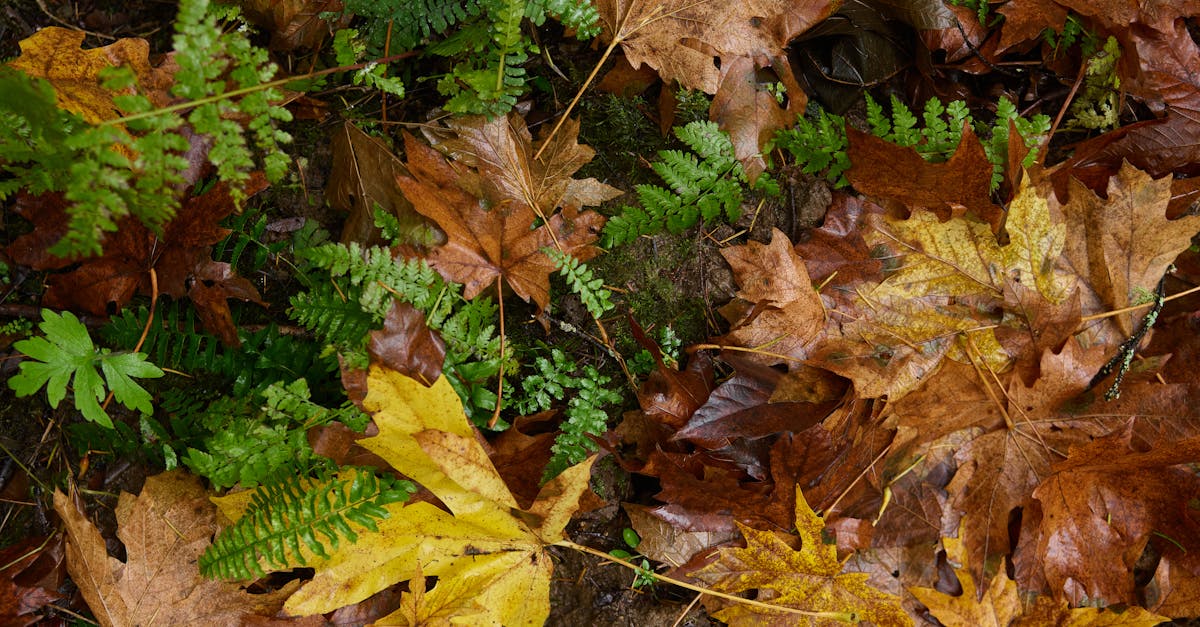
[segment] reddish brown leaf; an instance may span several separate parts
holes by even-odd
[[[410,304],[396,302],[389,310],[385,318],[383,329],[370,332],[367,350],[372,362],[381,364],[416,380],[428,387],[441,375],[446,353],[445,343],[437,332],[427,326],[424,314]]]
[[[1086,600],[1108,603],[1135,603],[1133,568],[1152,538],[1157,550],[1168,558],[1198,564],[1195,553],[1200,551],[1200,515],[1191,505],[1200,500],[1200,479],[1192,471],[1175,467],[1200,460],[1200,438],[1191,438],[1145,452],[1131,450],[1132,422],[1125,429],[1071,450],[1067,459],[1055,464],[1049,477],[1032,493],[1042,506],[1042,527],[1038,546],[1048,581],[1055,596],[1064,596],[1075,606]]]
[[[335,31],[348,25],[353,16],[350,12],[343,12],[343,6],[340,0],[248,0],[240,4],[248,19],[271,34],[271,50],[290,51],[300,48],[316,48]],[[338,15],[337,19],[331,21],[324,18],[331,14]]]
[[[535,148],[519,116],[485,123],[482,118],[460,121],[453,126],[462,135],[440,143],[461,158],[454,163],[407,134],[405,140],[410,176],[397,176],[398,184],[418,211],[436,222],[447,233],[447,243],[434,250],[428,257],[430,264],[449,280],[464,284],[464,297],[472,298],[501,278],[521,297],[543,309],[549,304],[549,275],[556,267],[541,249],[552,246],[579,259],[587,259],[599,252],[593,245],[605,220],[595,211],[578,212],[580,204],[593,204],[609,193],[590,183],[569,178],[572,173],[590,158],[591,152],[573,142],[577,126],[558,136],[553,147],[538,165],[531,162]],[[540,215],[548,219],[536,229],[531,228]],[[559,213],[553,213],[557,206],[565,207]]]
[[[846,173],[846,177],[856,189],[866,195],[897,202],[909,209],[925,208],[936,213],[941,220],[969,214],[998,230],[1004,212],[991,201],[989,189],[992,169],[981,144],[969,124],[965,124],[960,143],[953,156],[944,163],[928,163],[913,149],[894,144],[847,126],[848,153],[852,166]]]
[[[39,612],[46,606],[61,598],[57,590],[65,575],[65,563],[63,559],[63,539],[60,534],[53,539],[31,536],[0,551],[0,564],[3,568],[3,574],[0,578],[0,622],[6,625],[20,626],[32,624],[40,619]]]
[[[106,315],[125,306],[138,293],[149,295],[151,291],[150,270],[155,269],[159,293],[177,298],[192,297],[208,330],[230,345],[237,345],[237,337],[226,300],[233,297],[263,304],[257,291],[250,282],[235,275],[227,265],[210,260],[211,247],[230,232],[218,223],[235,210],[235,206],[226,185],[219,184],[204,194],[185,199],[177,216],[165,226],[161,239],[131,217],[120,221],[119,230],[105,240],[102,256],[86,260],[69,272],[49,275],[42,304],[50,308],[81,310],[97,315]],[[63,268],[69,262],[46,253],[46,242],[61,235],[66,221],[62,206],[51,195],[41,199],[28,199],[22,206],[23,215],[35,224],[35,230],[13,242],[7,251],[16,261],[37,269]],[[254,173],[245,190],[247,195],[253,195],[268,186],[261,173]]]
[[[749,181],[753,183],[767,167],[761,148],[777,131],[791,127],[805,110],[807,98],[789,71],[777,77],[786,84],[788,97],[785,109],[776,99],[775,95],[760,87],[759,70],[755,61],[748,57],[738,57],[721,67],[719,85],[710,108],[710,118],[718,123],[720,129],[728,133],[733,143],[735,157],[742,162]],[[780,71],[790,69],[785,64]]]

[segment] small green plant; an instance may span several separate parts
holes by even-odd
[[[918,119],[908,107],[892,95],[890,115],[868,95],[866,99],[868,128],[873,135],[902,146],[913,147],[926,161],[939,162],[949,159],[957,148],[964,123],[972,124],[981,139],[986,156],[993,167],[991,189],[995,190],[1002,181],[1006,155],[1010,120],[1029,148],[1036,148],[1049,130],[1051,121],[1048,116],[1040,114],[1028,118],[1020,117],[1014,104],[1006,98],[999,98],[994,122],[989,126],[975,121],[963,101],[954,101],[945,106],[936,98],[929,100],[923,110],[920,127]],[[778,132],[769,143],[768,148],[785,150],[793,156],[804,172],[811,174],[823,173],[829,182],[839,188],[849,185],[844,175],[851,165],[847,153],[844,118],[821,110],[813,121],[802,117],[794,128]],[[1037,159],[1037,150],[1030,150],[1023,163],[1027,168]]]
[[[42,321],[38,326],[45,335],[15,342],[14,347],[29,358],[20,364],[19,373],[7,381],[18,397],[34,395],[45,386],[50,407],[56,408],[66,395],[68,384],[72,386],[75,406],[87,419],[109,428],[113,427],[112,420],[100,404],[110,389],[114,399],[130,409],[146,413],[153,413],[152,396],[133,379],[163,377],[163,371],[147,361],[143,353],[115,353],[107,349],[95,347],[86,327],[70,311],[58,314],[43,308]],[[98,364],[104,378],[95,369]]]
[[[325,550],[326,543],[336,549],[342,539],[352,543],[357,540],[357,534],[346,521],[354,522],[373,532],[379,531],[375,521],[389,517],[385,505],[406,501],[416,488],[411,482],[377,475],[368,470],[348,467],[342,469],[336,478],[320,477],[311,480],[289,475],[259,488],[252,497],[252,503],[237,522],[221,532],[199,559],[200,572],[206,577],[251,580],[265,575],[259,560],[281,567],[294,562],[307,564],[300,544],[319,557],[329,557]]]
[[[641,538],[633,528],[625,528],[622,532],[622,538],[629,550],[621,549],[614,549],[608,553],[614,557],[636,564],[635,560],[640,558],[640,563],[635,571],[635,578],[632,584],[633,588],[638,589],[652,586],[659,580],[650,566],[649,560],[636,553],[636,549],[640,546]]]
[[[543,251],[555,264],[573,292],[579,296],[585,307],[594,318],[598,319],[616,306],[611,301],[612,295],[611,291],[603,287],[603,279],[593,276],[592,270],[585,263],[574,257],[552,248],[544,248]]]
[[[1002,18],[998,16],[992,23],[989,23],[990,11],[990,4],[988,0],[949,0],[951,5],[965,7],[974,11],[980,24],[986,26],[992,26],[999,22]]]
[[[612,247],[627,243],[642,235],[652,235],[667,230],[676,234],[695,225],[702,220],[706,223],[720,219],[732,223],[740,217],[743,188],[747,181],[742,165],[735,157],[732,141],[712,121],[696,121],[674,130],[676,136],[695,153],[676,150],[661,150],[652,168],[668,184],[669,189],[654,185],[638,185],[637,190],[641,207],[624,206],[619,214],[609,219],[604,228],[602,245]],[[778,185],[764,173],[758,177],[752,189],[769,194],[778,193]]]
[[[1042,32],[1043,40],[1053,49],[1055,54],[1078,43],[1083,57],[1092,57],[1101,47],[1100,39],[1096,32],[1086,27],[1080,17],[1074,13],[1069,12],[1064,22],[1062,30],[1058,32],[1048,28]]]
[[[1109,36],[1102,49],[1087,58],[1082,91],[1071,105],[1072,119],[1067,126],[1094,130],[1102,130],[1113,129],[1118,125],[1120,80],[1116,70],[1121,51],[1116,37]]]
[[[119,219],[132,214],[153,230],[160,230],[174,215],[181,203],[176,189],[191,163],[187,157],[193,136],[207,136],[212,143],[206,155],[221,180],[228,183],[235,200],[242,200],[242,185],[257,166],[248,145],[252,142],[262,155],[261,166],[270,180],[280,180],[290,163],[278,144],[291,140],[275,123],[292,119],[289,111],[275,104],[282,96],[266,83],[275,72],[265,50],[252,45],[243,29],[222,30],[216,13],[208,13],[208,0],[187,0],[180,3],[172,59],[177,68],[169,95],[184,103],[156,110],[131,69],[125,67],[103,70],[104,88],[118,94],[112,104],[124,116],[91,125],[78,114],[61,108],[52,84],[5,67],[0,68],[0,167],[12,177],[0,183],[0,200],[21,189],[33,195],[56,191],[64,193],[69,219],[66,235],[49,250],[59,256],[99,254],[105,233],[116,231]]]
[[[524,66],[529,58],[542,52],[523,27],[527,19],[534,26],[540,26],[552,17],[583,40],[599,34],[599,15],[592,3],[581,0],[345,0],[345,11],[368,19],[362,27],[361,38],[368,56],[381,57],[387,41],[392,54],[417,49],[423,45],[422,55],[448,58],[453,66],[436,82],[439,93],[448,98],[445,107],[449,112],[495,115],[506,114],[526,90],[530,79]]]
[[[548,358],[542,355],[532,361],[533,372],[522,379],[523,396],[515,402],[516,409],[525,415],[550,409],[556,401],[568,400],[564,414],[566,419],[552,448],[552,456],[542,479],[546,482],[572,465],[582,462],[589,453],[596,450],[596,445],[588,436],[599,436],[607,430],[607,413],[603,410],[603,406],[619,403],[623,400],[619,393],[609,388],[611,378],[601,374],[591,365],[581,368],[560,349],[553,348]]]
[[[665,364],[669,367],[677,367],[679,354],[682,342],[671,325],[666,325],[658,328],[656,338]],[[653,356],[649,350],[641,349],[628,363],[630,372],[637,375],[646,375],[654,371],[657,366]]]
[[[308,386],[303,378],[288,384],[277,383],[264,388],[258,395],[247,400],[223,396],[218,398],[199,414],[188,417],[204,435],[196,445],[201,448],[188,447],[181,461],[198,475],[208,478],[216,489],[232,486],[253,487],[275,476],[306,474],[317,461],[307,440],[307,430],[336,420],[357,431],[362,431],[370,419],[348,401],[334,410],[311,402]]]

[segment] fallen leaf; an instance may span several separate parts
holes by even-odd
[[[1047,579],[1054,594],[1077,606],[1085,600],[1107,604],[1136,603],[1133,569],[1148,543],[1153,541],[1158,552],[1177,563],[1184,561],[1196,567],[1195,553],[1200,551],[1200,518],[1193,505],[1200,501],[1200,481],[1193,472],[1176,466],[1200,461],[1200,438],[1190,438],[1144,452],[1131,450],[1132,422],[1124,429],[1070,450],[1066,459],[1053,465],[1051,474],[1031,493],[1042,505],[1042,526],[1038,546]]]
[[[398,471],[419,482],[447,506],[448,512],[425,501],[389,507],[390,516],[378,522],[379,533],[363,533],[355,544],[344,543],[318,566],[314,578],[288,599],[284,609],[291,615],[313,615],[361,601],[395,582],[426,576],[438,576],[438,587],[464,591],[482,609],[480,624],[541,625],[549,613],[549,587],[553,564],[545,547],[559,540],[583,490],[587,487],[591,461],[572,467],[544,486],[530,509],[522,511],[477,440],[456,394],[443,376],[428,388],[398,373],[372,365],[368,377],[368,392],[364,405],[380,429],[378,436],[359,442],[385,459]]]
[[[969,123],[965,123],[957,149],[947,162],[929,163],[912,148],[897,145],[851,127],[846,127],[848,143],[847,153],[853,166],[844,174],[855,189],[867,196],[897,202],[910,210],[924,208],[933,212],[943,221],[967,214],[990,225],[997,232],[1004,212],[991,201],[990,188],[992,169],[981,144]]]
[[[1064,602],[1039,595],[1032,604],[1023,602],[1016,583],[1003,573],[994,578],[987,590],[978,590],[970,568],[967,553],[959,539],[946,537],[942,541],[948,559],[954,567],[954,572],[961,587],[961,594],[953,595],[930,588],[913,586],[909,589],[941,624],[947,627],[1009,626],[1018,627],[1034,627],[1048,625],[1079,627],[1086,625],[1115,625],[1152,627],[1170,619],[1136,606],[1115,610],[1090,607],[1072,609]]]
[[[295,585],[264,594],[250,594],[234,584],[202,578],[196,563],[217,530],[216,512],[198,478],[176,469],[147,479],[140,496],[122,493],[116,509],[117,536],[125,546],[126,558],[123,562],[107,555],[105,540],[75,501],[58,490],[54,495],[54,508],[63,521],[67,535],[67,566],[72,578],[100,625],[195,624],[238,624],[249,616],[274,616]]]
[[[464,297],[472,298],[501,278],[523,299],[531,300],[542,310],[549,304],[549,276],[557,267],[541,249],[552,246],[583,261],[600,252],[593,245],[605,220],[594,211],[579,212],[580,205],[598,203],[601,198],[611,197],[611,187],[570,178],[571,174],[591,157],[591,151],[574,143],[578,123],[559,134],[541,162],[532,162],[535,147],[521,118],[515,115],[487,122],[480,116],[454,122],[457,138],[442,140],[438,143],[458,157],[452,162],[407,134],[405,140],[410,176],[400,175],[396,180],[417,211],[435,221],[446,233],[448,242],[428,255],[429,264],[449,280],[464,284]],[[537,219],[544,218],[544,223],[533,229]]]
[[[219,223],[236,209],[227,184],[220,183],[203,194],[185,198],[177,215],[166,225],[161,238],[132,218],[123,219],[117,232],[106,238],[101,256],[88,259],[70,271],[49,275],[42,305],[53,308],[79,310],[102,316],[124,307],[138,293],[149,295],[153,292],[149,272],[153,268],[157,275],[159,293],[178,298],[195,296],[195,303],[210,332],[217,334],[228,345],[237,346],[239,342],[227,301],[230,297],[262,303],[257,291],[249,281],[236,275],[227,264],[211,260],[211,247],[230,233]],[[14,260],[36,269],[55,269],[64,267],[70,261],[49,254],[45,242],[62,237],[67,225],[63,206],[53,194],[34,198],[23,197],[17,208],[20,214],[34,223],[34,231],[16,239],[6,250]],[[253,173],[244,191],[249,197],[268,186],[261,173]]]
[[[757,2],[729,4],[675,0],[668,2],[646,2],[642,0],[602,0],[597,3],[604,41],[619,38],[629,64],[636,69],[644,63],[654,68],[665,81],[677,81],[685,87],[713,94],[718,90],[719,72],[713,57],[720,56],[722,65],[731,63],[738,57],[769,59],[779,76],[791,72],[783,50],[792,39],[830,15],[837,8],[838,2],[817,2],[798,4],[781,0],[762,0]],[[803,97],[789,92],[789,97]]]
[[[282,51],[290,51],[300,48],[316,48],[334,32],[349,25],[354,15],[344,10],[341,0],[243,0],[239,4],[249,20],[271,34],[270,49]],[[337,15],[337,19],[330,19],[329,15]],[[335,167],[339,161],[334,160]]]
[[[428,386],[440,377],[446,353],[445,343],[437,332],[428,327],[423,313],[408,303],[394,302],[384,319],[384,328],[370,332],[367,349],[372,361],[419,381]]]
[[[1085,279],[1083,283],[1089,289],[1084,292],[1082,305],[1085,311],[1102,311],[1120,309],[1133,305],[1141,294],[1151,293],[1173,260],[1191,244],[1191,239],[1200,229],[1200,216],[1189,216],[1169,221],[1165,215],[1171,198],[1170,177],[1156,179],[1125,163],[1108,184],[1107,198],[1101,198],[1079,183],[1072,183],[1069,202],[1062,207],[1066,230],[1079,235],[1070,239],[1064,251],[1064,264],[1069,271]],[[1113,318],[1119,326],[1119,336],[1129,336],[1143,313],[1134,311]]]
[[[428,220],[417,212],[396,184],[396,177],[409,174],[403,163],[380,138],[369,135],[347,120],[332,135],[332,165],[326,189],[326,196],[331,207],[350,213],[340,235],[342,243],[357,242],[367,245],[379,240],[379,229],[375,225],[375,208],[397,217],[403,237],[418,243],[444,243],[431,228]]]
[[[168,88],[174,83],[173,72],[151,66],[149,62],[149,42],[140,38],[126,38],[104,47],[85,50],[79,49],[86,35],[83,31],[52,26],[41,29],[20,43],[22,54],[7,65],[34,77],[46,79],[54,89],[59,107],[78,114],[93,125],[120,117],[119,109],[114,105],[113,97],[122,94],[104,88],[98,74],[104,69],[123,66],[130,66],[138,80],[140,93],[149,97],[157,108],[169,104]]]
[[[62,535],[51,538],[30,536],[0,551],[0,565],[3,569],[3,575],[0,579],[0,622],[7,625],[21,626],[35,623],[43,617],[39,614],[43,608],[60,599],[57,589],[65,575],[60,573],[64,570]]]
[[[823,543],[824,522],[809,507],[798,487],[795,498],[795,523],[801,548],[797,551],[774,533],[759,530],[739,524],[738,528],[746,540],[746,548],[719,548],[716,561],[692,575],[716,591],[735,593],[759,590],[758,599],[774,605],[804,610],[805,616],[743,604],[735,604],[715,612],[714,617],[732,625],[782,625],[804,620],[813,625],[830,625],[845,622],[869,621],[880,627],[892,625],[911,625],[912,621],[900,606],[898,597],[882,593],[866,584],[867,575],[859,573],[843,573],[834,545]]]

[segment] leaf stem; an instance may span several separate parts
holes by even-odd
[[[659,581],[694,591],[704,595],[712,596],[738,603],[749,605],[773,612],[783,612],[850,623],[857,622],[857,617],[851,612],[832,612],[812,611],[780,605],[771,604],[709,589],[656,573],[652,576]],[[608,561],[625,567],[636,572],[645,570],[636,565],[593,548],[563,539],[552,544],[554,545],[572,549],[599,557]]]
[[[387,63],[407,57],[414,56],[417,52],[407,52],[351,65],[341,66],[275,80],[268,82],[210,96],[196,100],[190,100],[161,108],[100,122],[98,126],[111,126],[122,125],[132,121],[153,117],[159,115],[188,109],[212,102],[217,102],[260,91],[282,86],[296,81],[314,78],[334,73],[357,70],[372,64]]]

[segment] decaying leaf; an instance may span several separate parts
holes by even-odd
[[[1152,627],[1169,620],[1135,605],[1123,610],[1104,610],[1092,607],[1072,609],[1064,602],[1040,595],[1031,605],[1023,603],[1015,582],[1003,573],[995,577],[986,590],[978,590],[973,576],[967,566],[967,553],[959,539],[943,538],[942,543],[961,589],[961,594],[952,595],[930,588],[912,587],[908,590],[921,601],[941,624],[947,627],[980,627],[984,626],[1007,627],[1036,627],[1046,625],[1078,626],[1091,625],[1120,625],[1132,627]]]
[[[216,512],[198,478],[178,470],[148,478],[140,495],[121,494],[116,511],[119,538],[127,550],[124,562],[108,556],[104,539],[76,501],[56,490],[53,505],[64,523],[67,535],[67,564],[69,572],[101,626],[165,624],[239,624],[249,616],[274,616],[295,585],[265,594],[250,594],[235,584],[205,579],[200,574],[196,562],[217,530]]]
[[[799,551],[773,533],[738,525],[746,541],[746,548],[720,548],[716,561],[693,575],[715,590],[732,593],[759,590],[758,599],[776,605],[805,610],[809,615],[775,612],[756,606],[738,604],[718,611],[713,616],[732,625],[831,625],[847,622],[869,621],[876,626],[911,625],[912,621],[900,606],[898,598],[878,591],[866,584],[867,575],[859,573],[843,573],[834,545],[823,543],[824,522],[809,507],[801,491],[796,488],[795,522],[800,544]]]
[[[228,264],[211,260],[212,246],[229,235],[229,230],[220,226],[220,221],[235,211],[235,206],[228,185],[219,183],[205,193],[185,198],[178,213],[165,227],[161,238],[132,217],[123,219],[117,232],[106,238],[101,256],[89,259],[67,272],[49,275],[42,304],[47,307],[80,310],[103,316],[128,304],[137,293],[149,295],[153,292],[149,270],[156,271],[158,292],[176,298],[188,297],[193,300],[208,330],[217,335],[227,344],[237,346],[239,341],[227,300],[235,298],[265,305],[252,283],[236,274]],[[17,212],[34,223],[35,230],[15,240],[6,250],[13,259],[36,269],[63,269],[73,261],[49,254],[47,242],[59,240],[65,233],[68,222],[60,195],[49,194],[36,197],[20,197]],[[254,173],[243,192],[249,197],[266,188],[267,182],[261,173]]]
[[[327,612],[362,600],[394,583],[424,576],[438,576],[438,584],[429,594],[462,590],[482,609],[475,625],[542,625],[549,612],[549,589],[552,565],[546,546],[558,541],[588,482],[591,461],[572,467],[544,486],[530,509],[522,510],[495,469],[468,423],[457,395],[443,376],[430,387],[392,371],[374,365],[370,370],[365,408],[372,413],[380,435],[359,442],[429,490],[449,508],[448,512],[426,501],[389,508],[390,517],[379,522],[379,533],[362,534],[354,545],[344,544],[317,568],[316,577],[288,599],[284,610],[293,615],[304,616]]]
[[[532,160],[537,147],[519,115],[487,121],[484,117],[463,118],[452,124],[453,139],[438,138],[438,145],[454,156],[453,162],[409,135],[404,136],[410,175],[399,175],[396,180],[417,211],[436,222],[447,235],[447,243],[431,252],[428,263],[449,280],[464,284],[464,297],[472,298],[501,278],[523,299],[531,300],[542,310],[549,304],[549,276],[557,267],[541,249],[550,246],[584,261],[599,252],[594,245],[605,218],[594,211],[579,211],[582,206],[597,204],[617,194],[616,190],[591,179],[576,180],[570,176],[593,156],[591,149],[576,144],[578,122],[566,125],[539,161]],[[538,219],[544,223],[532,229]]]

